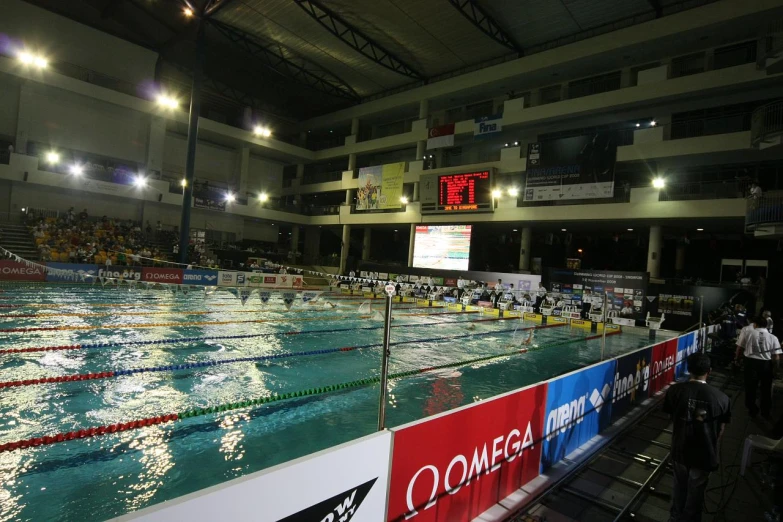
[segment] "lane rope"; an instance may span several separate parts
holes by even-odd
[[[244,339],[277,336],[307,335],[314,334],[347,332],[359,330],[372,330],[383,329],[383,326],[340,328],[332,329],[291,331],[271,333],[216,336],[188,337],[182,338],[135,341],[113,341],[97,343],[22,348],[0,349],[0,355],[55,351],[105,348],[109,347],[155,345],[200,342],[217,340]],[[438,325],[458,325],[482,322],[490,322],[519,319],[515,317],[501,317],[497,318],[488,318],[450,323],[441,321],[422,323],[413,323],[401,325],[395,325],[395,327],[418,327]]]
[[[145,418],[128,422],[98,426],[67,432],[21,440],[0,444],[0,453],[64,442],[77,439],[91,438],[180,420],[241,409],[296,398],[320,395],[341,390],[370,386],[380,382],[381,377],[371,377],[353,381],[281,394],[276,393],[266,396],[202,408],[195,408],[177,413]],[[471,359],[392,374],[387,377],[391,380],[395,380],[444,369],[458,367],[515,355],[528,352],[525,350],[515,350],[510,352]],[[588,341],[601,338],[601,334],[584,338],[572,339],[544,345],[538,348],[559,346],[580,341]],[[606,334],[606,337],[623,333],[619,331]]]
[[[74,331],[114,329],[143,328],[199,326],[227,325],[232,324],[247,324],[289,322],[319,321],[336,320],[365,319],[373,317],[368,315],[360,315],[358,316],[327,316],[323,317],[260,319],[235,321],[197,321],[154,323],[143,323],[112,325],[76,325],[41,327],[27,327],[0,329],[0,333],[23,333],[45,331]],[[455,312],[398,314],[394,317],[409,316],[427,316],[461,314],[480,313],[476,311]]]
[[[372,343],[363,345],[297,352],[288,352],[270,355],[241,357],[226,359],[148,367],[143,367],[121,370],[112,370],[79,374],[0,382],[0,389],[45,384],[104,379],[143,373],[178,371],[217,366],[242,362],[255,362],[338,353],[346,353],[352,351],[382,347],[384,343]],[[475,333],[450,336],[398,341],[389,344],[393,346],[417,343],[436,342],[467,338],[476,335]],[[529,327],[521,331],[558,326],[566,326],[563,324],[543,325],[539,327]],[[515,331],[517,329],[504,329],[492,333],[506,333]]]

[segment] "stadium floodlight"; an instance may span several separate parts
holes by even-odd
[[[652,186],[657,189],[661,189],[665,187],[665,180],[661,177],[655,177],[652,182]]]
[[[187,185],[187,180],[183,178],[180,183],[180,184],[182,187],[186,187]]]
[[[188,7],[186,7],[183,9],[183,13],[186,18],[190,18],[193,17],[194,14],[193,10]]]
[[[263,203],[264,202],[266,202],[269,198],[268,194],[264,193],[260,193],[258,197],[259,201]]]
[[[403,196],[400,198],[400,202],[404,205],[406,205],[409,203],[409,199],[407,197]]]
[[[228,192],[225,197],[225,201],[228,203],[230,203],[234,202],[236,198],[234,194],[230,192]]]
[[[83,173],[83,168],[80,164],[75,164],[71,166],[69,170],[70,174],[71,174],[75,176],[81,176]]]
[[[48,65],[48,60],[42,56],[32,53],[28,51],[23,51],[17,54],[17,58],[23,65],[35,67],[39,69],[45,69]]]
[[[519,189],[515,187],[512,187],[508,189],[508,192],[509,196],[513,197],[517,197],[519,194]]]
[[[147,183],[147,178],[142,175],[138,175],[134,178],[133,183],[137,188],[142,188],[146,187]]]
[[[177,109],[179,106],[179,101],[171,96],[164,94],[159,94],[156,99],[157,104],[163,108],[171,110]]]
[[[256,136],[264,137],[267,138],[271,136],[271,130],[267,127],[258,125],[254,127],[253,132]]]
[[[60,161],[60,154],[55,151],[49,151],[46,155],[46,161],[51,165],[55,165],[59,163]]]

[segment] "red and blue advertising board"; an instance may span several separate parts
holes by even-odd
[[[610,360],[549,381],[548,386],[546,408],[546,419],[541,461],[541,471],[547,469],[599,433],[611,423],[611,395],[615,372],[615,360]]]
[[[0,260],[0,280],[11,281],[44,281],[46,276],[44,268],[39,265],[32,265],[28,266],[27,264],[9,260]]]
[[[620,418],[631,409],[649,397],[651,372],[652,346],[625,355],[616,359],[615,374],[612,391],[612,410],[611,414],[613,420]]]
[[[394,435],[388,521],[443,522],[468,522],[537,476],[542,448],[541,443],[547,385],[543,383],[395,429]]]
[[[142,273],[142,280],[148,282],[178,284],[182,284],[183,280],[183,270],[176,268],[167,268],[145,267]]]
[[[677,352],[674,376],[675,380],[687,373],[687,357],[698,351],[697,336],[695,331],[678,338]]]
[[[649,394],[652,395],[656,393],[672,382],[674,378],[675,364],[677,355],[678,343],[678,339],[676,338],[652,346],[652,365]]]

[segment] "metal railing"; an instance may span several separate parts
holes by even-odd
[[[670,124],[670,140],[682,139],[689,138],[746,131],[751,129],[752,112],[740,112],[735,114],[711,117],[697,118],[679,121],[675,121]]]
[[[766,140],[783,134],[783,100],[778,100],[762,106],[753,111],[751,122],[751,146],[756,147]]]
[[[745,221],[746,227],[756,227],[762,225],[780,224],[783,225],[783,196],[763,196],[763,197],[749,200],[746,212],[746,219]]]

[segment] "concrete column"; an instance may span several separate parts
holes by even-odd
[[[350,247],[350,241],[351,225],[343,225],[341,249],[339,271],[339,275],[346,275],[346,271],[347,261],[348,256]]]
[[[166,125],[164,118],[157,116],[151,116],[149,129],[146,159],[146,173],[154,178],[159,178],[163,168],[163,157],[165,141]]]
[[[15,147],[14,151],[19,154],[27,154],[27,145],[29,137],[29,132],[31,121],[29,112],[29,108],[33,106],[35,102],[29,90],[27,82],[22,82],[19,88],[19,102],[17,112],[17,123],[15,141]]]
[[[411,223],[410,228],[410,236],[409,247],[407,267],[412,267],[413,265],[414,254],[415,240],[415,236],[416,224]]]
[[[299,225],[293,225],[292,229],[291,238],[291,250],[295,252],[299,252],[300,229]]]
[[[685,266],[685,262],[686,244],[678,244],[676,249],[675,268],[675,276],[679,278],[684,277]]]
[[[347,170],[352,171],[356,170],[356,163],[357,155],[354,153],[350,153],[348,156],[348,165]]]
[[[531,248],[532,232],[531,227],[523,227],[521,233],[521,240],[518,270],[525,271],[530,271]]]
[[[413,189],[412,200],[410,201],[419,201],[419,192],[420,186],[419,188],[420,183],[418,182],[414,182],[413,185]]]
[[[355,136],[358,135],[360,122],[358,118],[353,118],[351,121],[351,132],[350,134]]]
[[[347,189],[346,192],[346,198],[345,202],[348,206],[349,205],[353,204],[353,190],[351,189]]]
[[[247,191],[250,156],[250,149],[248,146],[244,146],[238,151],[240,160],[239,163],[239,169],[236,183],[238,194],[243,197],[246,195]]]
[[[364,230],[363,242],[362,251],[362,260],[366,261],[370,259],[371,245],[371,228],[367,227]]]
[[[420,101],[419,106],[419,112],[418,119],[423,119],[428,118],[429,114],[429,101],[428,99],[424,99]]]
[[[426,141],[421,140],[423,141],[418,141],[416,147],[416,160],[419,160],[423,159],[426,152]]]
[[[316,226],[309,226],[305,228],[304,250],[304,255],[306,259],[305,264],[317,264],[316,262],[320,255],[320,241],[321,229]]]
[[[661,226],[650,226],[648,251],[647,268],[651,278],[658,278],[660,274],[661,255],[662,245]]]

